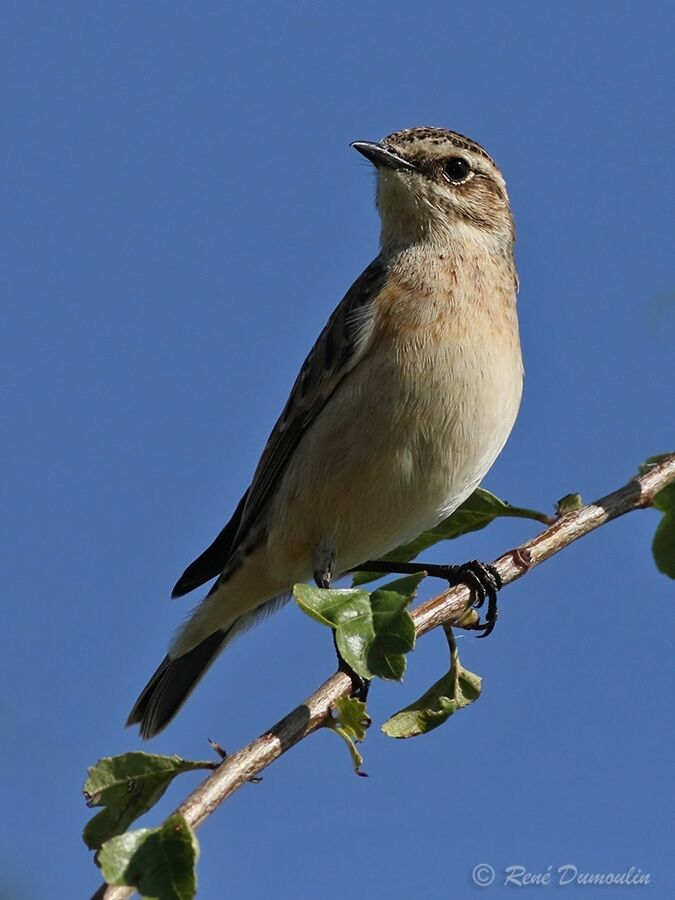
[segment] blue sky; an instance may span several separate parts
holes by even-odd
[[[347,144],[416,124],[439,124],[470,135],[486,146],[505,172],[516,216],[526,383],[522,410],[512,438],[484,484],[511,502],[546,509],[571,490],[592,499],[626,482],[644,457],[673,448],[675,301],[672,4],[597,2],[251,4],[24,3],[4,4],[1,60],[6,128],[2,149],[3,308],[2,312],[4,629],[0,706],[3,752],[2,886],[14,900],[88,895],[100,880],[79,834],[89,815],[80,794],[87,767],[99,757],[139,748],[137,735],[122,728],[127,711],[192,603],[167,599],[177,575],[220,529],[239,499],[301,362],[331,310],[378,249],[370,168]],[[201,829],[200,898],[319,897],[364,897],[497,897],[504,866],[521,864],[534,873],[570,863],[587,872],[649,871],[651,896],[665,897],[674,887],[671,834],[674,584],[656,572],[648,550],[658,514],[646,510],[602,529],[503,592],[499,626],[489,641],[461,638],[462,661],[485,678],[482,699],[426,738],[394,743],[372,729],[363,747],[369,779],[354,778],[344,747],[328,732],[313,736],[267,771],[263,784],[244,788]],[[207,736],[233,750],[258,734],[308,694],[334,667],[330,636],[290,605],[222,657],[174,724],[146,749],[198,758],[208,755]],[[443,671],[443,639],[436,633],[420,641],[404,685],[375,685],[370,706],[377,723],[418,694]],[[534,522],[506,521],[429,555],[436,560],[488,559],[535,533]],[[470,873],[477,863],[491,863],[498,878],[488,889],[473,886]],[[196,779],[184,775],[149,822],[170,809]]]

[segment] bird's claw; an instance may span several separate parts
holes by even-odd
[[[478,637],[485,638],[493,631],[498,617],[497,593],[503,585],[503,581],[497,569],[490,564],[475,559],[464,564],[447,567],[447,572],[444,576],[450,584],[465,583],[475,596],[472,607],[478,609],[482,607],[487,599],[487,606],[485,622],[472,626],[472,630],[483,632]]]

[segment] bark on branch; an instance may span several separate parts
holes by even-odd
[[[197,827],[228,797],[251,778],[261,772],[282,754],[324,724],[337,700],[350,694],[351,682],[346,674],[338,672],[328,679],[306,700],[275,725],[245,747],[225,759],[222,764],[197,787],[174,812],[184,816],[190,826]],[[499,557],[494,563],[505,585],[521,577],[534,567],[600,526],[628,512],[650,506],[655,495],[675,478],[675,453],[671,453],[648,471],[607,496],[563,516],[533,539]],[[417,606],[411,613],[416,627],[418,637],[441,625],[455,622],[471,606],[471,596],[468,588],[460,584]],[[132,896],[134,889],[102,885],[91,899],[120,900]]]

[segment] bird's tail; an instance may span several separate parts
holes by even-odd
[[[236,624],[236,620],[228,629],[216,631],[187,653],[175,659],[167,655],[150,679],[137,700],[128,717],[127,726],[139,724],[141,737],[146,740],[156,735],[171,721],[224,645],[230,633]]]
[[[215,631],[186,653],[175,658],[167,655],[152,676],[138,698],[128,717],[127,726],[139,724],[141,738],[148,739],[160,732],[174,717],[218,654],[239,634],[256,624],[262,618],[277,609],[288,600],[288,595],[281,595],[266,602],[254,610],[240,616],[225,628]]]

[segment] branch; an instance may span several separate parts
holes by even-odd
[[[261,772],[286,751],[324,724],[337,700],[349,695],[352,687],[350,677],[338,671],[328,679],[302,704],[250,744],[226,758],[220,766],[198,786],[172,814],[182,814],[191,827],[197,827],[227,798],[250,779]],[[671,453],[646,472],[607,496],[563,516],[532,540],[500,556],[494,563],[505,584],[515,581],[536,566],[580,538],[606,523],[628,512],[650,506],[656,494],[675,479],[675,453]],[[418,637],[441,625],[454,623],[471,605],[471,593],[465,585],[458,585],[417,606],[412,613]],[[91,900],[121,900],[134,894],[132,888],[102,885]]]

